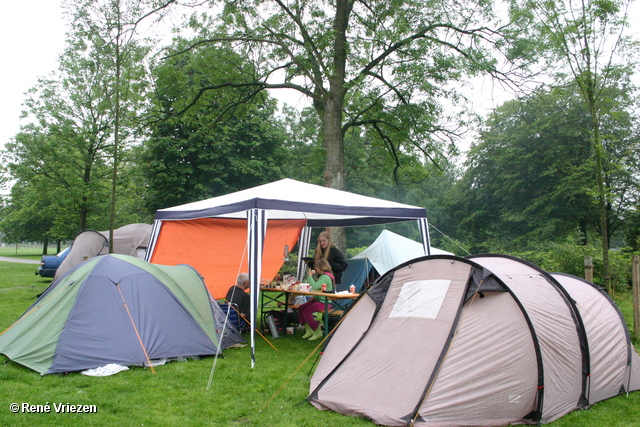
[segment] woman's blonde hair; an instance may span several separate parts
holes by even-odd
[[[324,273],[329,272],[333,273],[332,270],[330,263],[325,259],[320,259],[314,262],[314,269],[319,273]]]
[[[329,243],[324,251],[319,242],[318,243],[315,251],[314,258],[316,262],[320,259],[327,259],[329,255],[331,247],[335,247],[335,244],[331,240],[329,231],[322,231],[318,237],[318,241],[322,237],[326,238]]]

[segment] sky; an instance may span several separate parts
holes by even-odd
[[[5,0],[0,15],[0,40],[2,40],[2,49],[3,65],[0,69],[0,148],[19,131],[20,121],[19,117],[22,110],[22,104],[25,98],[25,92],[35,85],[39,77],[43,77],[57,69],[57,59],[64,49],[66,27],[60,0],[41,0],[13,1]],[[491,108],[508,99],[498,86],[486,82],[476,89],[479,93],[479,103],[485,108]],[[293,105],[301,103],[299,96],[292,99],[283,98],[274,93],[279,98]],[[640,14],[640,0],[635,2],[634,10]],[[640,21],[632,19],[635,25],[640,26]]]
[[[35,85],[39,77],[44,77],[57,68],[57,59],[64,49],[65,29],[62,11],[59,0],[46,0],[8,1],[3,2],[0,18],[0,40],[2,40],[2,51],[3,65],[0,70],[0,147],[19,131],[21,106],[25,98],[25,92]]]

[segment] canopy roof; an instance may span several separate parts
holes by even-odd
[[[157,210],[156,220],[178,220],[216,217],[246,219],[246,211],[253,209],[269,210],[268,219],[305,219],[308,226],[339,226],[368,225],[388,223],[426,218],[426,212],[424,208],[383,200],[288,179],[283,179],[278,181],[225,195],[165,209]]]
[[[261,280],[273,275],[282,264],[282,254],[292,247],[295,242],[270,242],[269,231],[273,231],[275,224],[300,222],[296,238],[301,234],[299,241],[299,268],[308,251],[311,227],[339,227],[380,224],[416,220],[423,240],[424,254],[429,254],[428,222],[424,208],[383,200],[288,179],[282,180],[221,196],[157,211],[147,258],[156,263],[167,263],[155,255],[163,245],[163,239],[172,234],[174,243],[186,235],[183,231],[171,230],[171,226],[183,223],[188,227],[198,222],[206,222],[210,224],[198,224],[201,228],[205,226],[216,227],[223,225],[228,228],[232,226],[229,222],[246,223],[247,238],[225,239],[225,246],[216,246],[215,251],[208,252],[202,248],[206,239],[201,232],[197,249],[208,256],[207,266],[220,265],[234,266],[235,264],[216,259],[222,251],[230,253],[229,248],[233,240],[246,243],[234,257],[238,259],[238,264],[232,273],[238,275],[246,258],[252,295],[259,295]],[[251,298],[251,323],[255,325],[257,309],[257,298]],[[264,254],[274,254],[279,257],[278,264],[265,264]],[[252,367],[255,363],[255,348],[254,329],[251,329]],[[187,257],[183,244],[180,248],[173,251],[181,257]],[[216,275],[221,276],[219,267]],[[206,280],[207,275],[201,271]],[[226,224],[212,224],[218,222]]]

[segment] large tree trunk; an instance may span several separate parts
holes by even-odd
[[[324,142],[326,153],[326,160],[324,176],[325,180],[325,186],[334,189],[344,190],[346,182],[346,169],[344,163],[344,151],[343,136],[341,127],[342,115],[342,98],[339,103],[332,99],[327,102],[325,110],[324,123]],[[331,241],[344,253],[346,249],[346,235],[343,227],[332,227],[330,230]]]
[[[344,162],[344,147],[343,136],[341,127],[342,117],[342,108],[343,102],[330,99],[326,105],[323,123],[324,127],[324,143],[326,154],[325,172],[324,173],[325,185],[330,188],[344,190],[346,182],[346,170]]]
[[[324,144],[326,152],[326,159],[324,177],[326,186],[335,189],[344,190],[346,185],[346,170],[344,162],[344,137],[342,127],[343,107],[344,107],[347,48],[346,33],[352,6],[348,0],[336,0],[336,15],[333,28],[335,37],[334,41],[333,72],[329,79],[329,92],[325,95],[322,115]],[[331,239],[343,252],[346,248],[346,239],[343,227],[335,227],[330,230]]]

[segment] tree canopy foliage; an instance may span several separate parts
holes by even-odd
[[[428,158],[442,148],[442,141],[454,136],[462,121],[461,116],[447,117],[441,101],[455,102],[463,96],[453,83],[470,74],[495,71],[494,48],[502,38],[499,32],[487,26],[493,16],[492,3],[483,1],[374,1],[365,3],[351,0],[294,2],[247,0],[234,2],[218,1],[209,3],[214,7],[213,18],[201,20],[200,39],[192,44],[190,51],[211,44],[229,46],[254,63],[254,74],[242,80],[201,87],[202,92],[229,87],[240,88],[254,95],[265,89],[292,89],[308,97],[318,117],[321,128],[320,137],[326,153],[324,176],[327,186],[344,190],[347,174],[345,163],[344,136],[353,128],[363,128],[368,140],[378,140],[399,166],[406,156]]]
[[[397,183],[401,180],[400,168],[405,160],[413,158],[429,161],[445,149],[465,122],[463,114],[447,115],[445,104],[454,104],[464,97],[455,82],[462,81],[464,77],[482,72],[496,72],[495,48],[505,40],[498,30],[492,28],[493,3],[485,1],[396,1],[378,0],[363,2],[351,0],[291,2],[264,0],[208,1],[210,15],[194,16],[191,29],[199,29],[199,38],[185,52],[209,45],[226,46],[253,62],[253,73],[242,80],[230,80],[213,85],[201,86],[198,94],[232,87],[243,91],[249,99],[266,90],[293,89],[309,99],[320,123],[319,139],[324,147],[325,162],[323,175],[326,187],[346,189],[348,173],[345,157],[345,135],[357,129],[386,150],[397,166],[393,171]],[[341,228],[332,228],[332,239],[341,247],[346,246]]]
[[[570,235],[585,243],[589,234],[600,231],[597,204],[597,190],[593,177],[594,162],[590,115],[574,85],[565,90],[559,89],[539,90],[522,100],[508,101],[491,114],[477,144],[470,150],[463,178],[457,183],[450,208],[458,225],[473,241],[477,250],[488,250],[500,246],[504,249],[531,248],[531,242],[550,241],[562,242]],[[633,100],[624,89],[612,88],[610,92],[611,104],[602,117],[602,133],[605,137],[604,175],[611,201],[608,218],[611,232],[620,231],[621,216],[635,201],[640,178],[636,154],[640,141],[638,131],[638,117],[631,114]]]
[[[228,89],[214,93],[205,93],[183,113],[154,123],[150,137],[147,141],[141,159],[149,188],[146,203],[151,210],[199,200],[236,191],[282,178],[282,165],[290,158],[284,147],[284,136],[283,127],[275,116],[276,102],[265,93],[246,104],[239,103],[234,108],[230,107],[239,96],[238,92]],[[192,101],[192,97],[185,95],[199,86],[215,85],[241,74],[250,72],[250,64],[236,53],[224,48],[209,47],[174,57],[154,69],[155,85],[154,99],[156,110],[169,116],[170,112],[184,109],[185,104]],[[184,45],[184,40],[177,40],[177,46]]]
[[[509,1],[510,25],[499,26],[492,1],[362,1],[350,0],[293,2],[254,0],[195,2],[189,5],[189,17],[178,22],[172,42],[152,44],[139,37],[138,26],[154,11],[170,14],[180,3],[172,0],[71,0],[73,23],[57,74],[41,79],[26,98],[25,113],[29,121],[5,150],[6,176],[13,184],[11,195],[3,202],[0,229],[11,239],[50,240],[71,238],[82,228],[107,229],[111,208],[119,224],[149,220],[156,209],[221,195],[285,177],[425,207],[432,225],[471,252],[526,250],[547,241],[561,245],[569,239],[584,244],[605,235],[605,245],[623,235],[637,249],[639,196],[637,93],[631,83],[632,63],[615,55],[628,47],[628,40],[609,30],[623,29],[624,1],[547,2]],[[489,114],[463,165],[457,161],[457,144],[473,117],[463,100],[472,90],[468,77],[486,73],[507,79],[498,66],[517,67],[521,59],[545,75],[546,85],[501,105]],[[368,245],[379,234],[380,226],[347,231],[349,247]],[[280,90],[295,90],[310,101],[302,108],[281,107],[273,97]],[[434,245],[458,252],[446,239],[434,231]],[[389,228],[416,239],[416,231],[399,223]]]
[[[560,81],[570,81],[575,84],[588,112],[590,120],[590,141],[593,150],[594,162],[593,174],[596,185],[605,281],[609,289],[609,256],[610,238],[608,213],[611,202],[605,179],[605,147],[601,132],[603,117],[607,114],[610,88],[618,86],[629,71],[629,56],[637,53],[638,48],[625,33],[629,18],[629,6],[632,0],[605,0],[574,2],[570,0],[559,0],[540,2],[533,0],[510,0],[512,16],[526,36],[535,43],[527,43],[540,53],[541,62],[547,65]]]
[[[115,151],[115,99],[121,99],[120,134],[121,141],[130,141],[136,125],[134,119],[140,110],[146,85],[144,59],[149,51],[148,47],[136,41],[129,44],[126,55],[120,57],[120,70],[116,71],[115,47],[109,29],[101,27],[94,22],[97,1],[79,2],[71,3],[71,29],[65,50],[60,56],[58,72],[48,78],[41,78],[36,86],[29,91],[24,113],[29,122],[6,148],[8,168],[19,190],[12,194],[12,215],[22,216],[19,210],[30,210],[34,200],[39,207],[47,203],[48,220],[52,227],[44,234],[35,234],[39,228],[34,227],[30,238],[36,240],[49,238],[70,239],[79,231],[89,228],[108,229],[110,224],[105,221],[105,212],[109,212],[110,185],[116,178],[113,174],[116,160],[125,155]],[[128,82],[121,85],[118,80]]]

